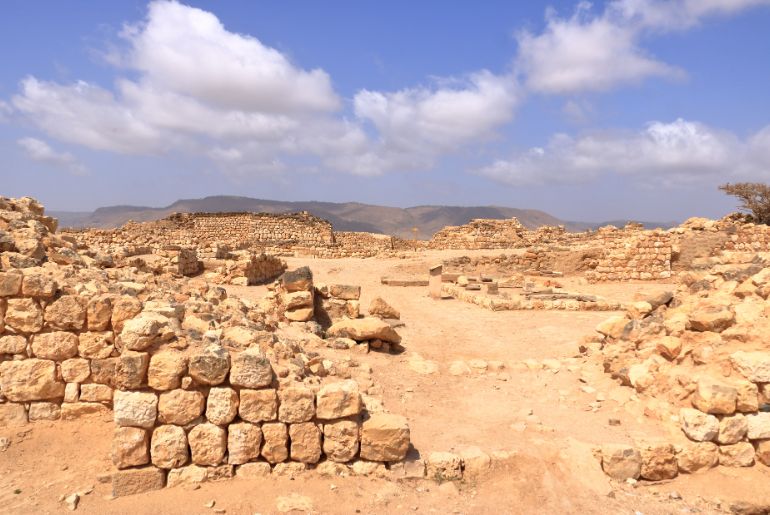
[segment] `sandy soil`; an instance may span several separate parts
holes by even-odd
[[[234,480],[202,485],[199,489],[175,488],[112,501],[109,484],[99,483],[99,475],[110,473],[109,450],[113,424],[108,420],[32,424],[18,430],[0,429],[0,435],[12,439],[9,449],[0,453],[0,511],[11,513],[49,513],[65,511],[58,497],[77,491],[85,492],[77,511],[87,513],[186,513],[277,513],[285,497],[304,496],[318,513],[403,513],[407,511],[437,513],[635,513],[712,512],[740,499],[770,503],[770,489],[756,488],[770,479],[767,466],[737,471],[723,468],[658,484],[611,485],[590,452],[600,443],[629,441],[636,437],[662,435],[661,425],[643,415],[640,403],[630,401],[632,390],[618,387],[592,362],[578,356],[577,345],[609,313],[541,311],[492,312],[457,300],[430,300],[426,288],[382,286],[380,276],[422,276],[429,265],[445,254],[432,252],[414,259],[320,260],[289,258],[289,267],[310,265],[318,282],[362,285],[362,313],[374,296],[381,296],[401,311],[404,327],[399,328],[407,351],[399,355],[372,353],[355,358],[372,366],[375,391],[379,389],[387,409],[408,416],[414,448],[425,457],[432,451],[452,451],[472,444],[488,452],[501,449],[515,451],[509,467],[484,480],[440,485],[424,481],[387,481],[368,478],[323,478],[310,471],[298,480],[272,477],[260,480]],[[630,301],[638,295],[672,287],[668,284],[585,285],[579,278],[566,278],[570,289]],[[457,376],[448,373],[452,361],[502,361],[504,369]],[[264,294],[266,287],[228,287],[231,294],[255,298]],[[554,360],[547,369],[525,367],[523,360]],[[345,351],[328,351],[341,357]],[[215,499],[213,509],[204,505]]]

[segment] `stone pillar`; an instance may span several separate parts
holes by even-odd
[[[432,299],[442,299],[442,292],[441,294],[442,287],[442,278],[443,266],[440,264],[432,266],[429,270],[430,275],[429,280],[429,293]]]

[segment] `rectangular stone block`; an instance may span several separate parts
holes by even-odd
[[[117,497],[128,496],[150,491],[162,489],[165,485],[166,474],[163,470],[153,467],[144,467],[119,471],[113,474],[112,479],[112,496]]]

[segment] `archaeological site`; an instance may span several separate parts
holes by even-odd
[[[736,214],[720,220],[691,219],[672,229],[647,230],[636,224],[578,232],[545,226],[530,231],[516,220],[474,219],[466,225],[445,227],[428,240],[409,240],[377,234],[335,231],[329,222],[307,213],[272,215],[252,213],[186,213],[151,222],[130,222],[117,229],[62,229],[37,200],[26,198],[0,198],[0,441],[4,505],[20,511],[122,512],[140,498],[169,513],[208,510],[239,513],[252,510],[248,492],[273,493],[278,511],[313,511],[336,496],[366,512],[410,511],[429,506],[473,512],[493,510],[495,489],[512,489],[523,503],[541,502],[550,511],[621,511],[633,506],[660,513],[673,510],[761,512],[770,490],[756,487],[770,480],[770,354],[763,337],[769,330],[770,228]]]

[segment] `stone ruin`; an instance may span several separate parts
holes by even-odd
[[[350,304],[360,288],[338,285],[316,288],[308,269],[284,274],[268,296],[256,303],[229,296],[223,288],[186,278],[178,269],[145,270],[129,264],[117,268],[111,260],[78,253],[76,244],[54,233],[56,225],[33,199],[1,199],[0,204],[0,241],[2,245],[0,280],[0,426],[17,426],[40,420],[70,420],[111,412],[116,426],[111,458],[117,470],[111,475],[114,496],[128,495],[167,486],[239,476],[254,477],[272,473],[293,475],[309,467],[334,475],[354,472],[369,475],[403,461],[411,445],[406,418],[386,412],[379,400],[359,388],[360,382],[371,384],[369,373],[350,356],[338,361],[324,357],[324,348],[362,350],[400,344],[400,337],[388,323],[377,317],[361,317],[357,309],[338,310],[334,300]],[[317,305],[323,320],[333,322],[325,330],[315,321]],[[305,308],[302,317],[292,315]]]

